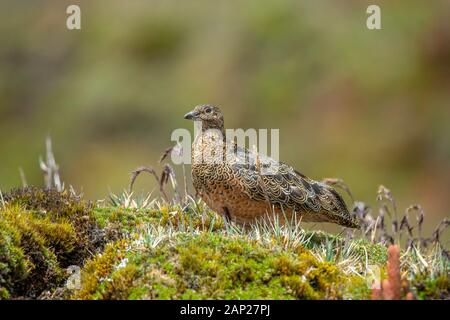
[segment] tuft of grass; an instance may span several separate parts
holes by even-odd
[[[423,249],[432,248],[437,245],[441,248],[442,254],[449,258],[450,254],[446,249],[441,240],[442,235],[450,224],[450,220],[445,218],[437,225],[432,235],[428,237],[424,236],[422,230],[425,214],[423,209],[419,204],[412,205],[405,209],[404,214],[400,215],[395,199],[390,190],[384,186],[380,185],[377,194],[377,200],[379,204],[379,214],[375,216],[370,207],[361,202],[355,202],[353,211],[353,215],[358,219],[361,226],[361,232],[364,237],[373,243],[382,243],[387,246],[391,244],[396,244],[405,249],[408,250],[414,247],[418,247]],[[415,224],[410,220],[413,213],[415,216]]]

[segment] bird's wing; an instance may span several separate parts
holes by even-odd
[[[244,186],[245,193],[252,199],[262,201],[266,201],[273,205],[291,209],[297,212],[309,212],[325,214],[325,216],[330,218],[330,222],[337,222],[343,225],[342,220],[349,220],[349,226],[355,224],[349,213],[346,205],[341,196],[331,187],[323,183],[315,181],[298,172],[291,167],[272,158],[255,152],[251,152],[247,149],[234,146],[234,160],[230,161],[234,176],[241,181]]]

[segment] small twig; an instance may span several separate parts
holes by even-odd
[[[175,202],[180,202],[180,198],[178,188],[178,186],[175,174],[173,167],[170,164],[166,164],[163,169],[160,180],[161,189],[163,185],[168,183],[169,177],[175,194]]]
[[[385,211],[389,216],[391,223],[392,232],[392,236],[388,235],[384,228],[383,228],[383,232],[385,237],[389,238],[392,244],[394,243],[394,237],[395,235],[397,244],[401,243],[400,242],[400,234],[398,226],[398,218],[397,205],[395,199],[392,195],[391,191],[383,185],[380,185],[377,192],[377,201],[382,202],[380,210],[380,215],[383,214],[383,219]],[[392,205],[393,213],[392,215],[388,205],[385,200]],[[386,225],[383,223],[383,227]]]
[[[185,165],[183,162],[182,166],[183,174],[184,190],[184,201],[187,202],[188,190],[187,181]]]
[[[401,231],[406,228],[406,229],[408,232],[409,237],[411,237],[413,236],[412,232],[413,228],[410,224],[408,215],[405,215],[402,219],[400,224],[399,231]]]
[[[6,207],[2,192],[0,189],[0,199],[3,209]]]
[[[137,178],[141,173],[146,172],[154,176],[160,187],[160,191],[167,202],[169,202],[169,199],[164,190],[162,180],[163,182],[163,178],[161,175],[161,180],[158,176],[156,172],[153,168],[144,166],[141,166],[132,172],[131,183],[130,181],[129,192],[131,193],[135,182]]]
[[[54,186],[58,191],[62,191],[65,186],[61,184],[61,180],[59,174],[59,167],[56,162],[55,159],[52,148],[52,142],[49,136],[46,139],[46,158],[45,163],[41,156],[39,159],[41,169],[44,173],[44,182],[46,188],[50,189]]]
[[[24,171],[22,167],[19,167],[19,171],[22,184],[23,187],[27,187],[28,185],[26,178],[25,172]]]
[[[447,227],[450,226],[450,220],[449,220],[446,218],[444,218],[439,224],[434,231],[432,237],[432,241],[440,244],[440,236]]]
[[[168,155],[172,153],[172,149],[173,150],[175,146],[170,146],[172,147],[167,148],[163,153],[160,158],[158,162],[161,163],[165,160]]]

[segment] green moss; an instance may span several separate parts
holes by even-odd
[[[109,296],[120,296],[124,294],[121,292],[115,292],[118,291],[115,286],[108,286],[106,279],[110,280],[111,274],[115,271],[114,267],[120,260],[124,258],[125,250],[125,241],[121,240],[121,241],[110,243],[106,246],[104,252],[103,252],[93,259],[87,262],[81,274],[82,288],[73,295],[73,299],[100,299]],[[118,280],[118,274],[115,275],[116,283]]]
[[[64,269],[71,265],[82,265],[85,259],[93,253],[101,251],[105,241],[104,232],[98,225],[91,212],[92,205],[72,196],[66,192],[58,192],[54,190],[45,190],[33,187],[12,190],[4,196],[6,206],[0,209],[0,287],[3,296],[22,297],[38,297],[43,291],[50,290],[62,285],[67,275]]]
[[[87,265],[83,273],[93,276],[84,282],[82,290],[77,294],[76,298],[96,299],[113,297],[117,298],[186,299],[301,299],[342,298],[354,284],[360,286],[367,284],[353,280],[353,276],[345,276],[337,267],[325,262],[321,262],[307,252],[299,255],[262,245],[256,241],[248,241],[242,238],[231,238],[218,233],[205,233],[198,235],[180,234],[169,243],[164,243],[153,249],[131,250],[126,254],[122,251],[113,247]],[[125,258],[127,262],[126,266],[118,269],[115,268]]]
[[[354,240],[355,250],[360,256],[365,258],[367,254],[368,263],[371,264],[384,265],[387,260],[387,251],[385,246],[380,244],[374,244],[369,242],[365,240]]]
[[[81,299],[366,299],[370,297],[370,288],[364,277],[364,267],[367,263],[379,265],[383,273],[386,260],[386,247],[363,240],[348,240],[318,231],[305,231],[304,238],[311,240],[288,246],[286,237],[261,229],[262,236],[229,230],[222,219],[203,205],[186,207],[164,205],[156,209],[127,209],[120,207],[100,207],[63,192],[33,188],[15,190],[5,195],[6,205],[0,209],[0,299],[50,297]],[[427,274],[416,275],[411,281],[411,289],[419,299],[443,299],[449,296],[448,274]],[[73,291],[63,288],[67,275],[63,270],[70,265],[82,266],[81,289]],[[342,266],[342,262],[352,264],[352,272]]]
[[[100,227],[107,229],[112,234],[114,233],[117,238],[126,236],[140,229],[150,222],[156,222],[154,211],[148,210],[128,209],[117,207],[109,207],[105,208],[95,208],[91,211]]]
[[[384,265],[387,260],[387,253],[385,245],[370,243],[369,241],[362,239],[353,239],[350,240],[353,247],[353,251],[359,256],[366,258],[367,256],[367,262],[370,264]],[[339,248],[345,245],[346,239],[340,236],[329,234],[322,231],[318,231],[305,231],[305,236],[310,239],[307,248],[311,250],[319,246],[324,244],[331,243],[334,248]]]
[[[29,262],[25,259],[25,255],[20,245],[20,234],[17,229],[13,226],[0,215],[0,298],[10,298],[10,292],[8,292],[14,288],[15,283],[24,279],[28,273],[28,266]]]
[[[199,228],[203,230],[214,231],[223,229],[223,222],[222,218],[212,211],[198,211],[190,209],[183,211],[179,206],[170,207],[166,205],[157,210],[143,209],[131,209],[119,207],[104,207],[102,208],[96,207],[92,209],[92,213],[99,225],[108,233],[106,237],[110,240],[116,240],[146,229],[149,224],[156,224],[164,226],[171,226],[175,228],[184,227],[186,230]]]
[[[52,223],[45,219],[41,220],[34,217],[32,213],[18,206],[9,206],[0,210],[1,230],[0,252],[1,250],[0,274],[2,286],[11,294],[22,296],[37,297],[49,284],[56,285],[61,283],[63,274],[58,259],[72,250],[75,237],[73,230],[66,224]]]
[[[432,277],[429,274],[423,273],[417,275],[411,282],[414,292],[417,298],[422,300],[431,299],[443,299],[448,300],[450,297],[450,280],[448,274],[442,274]]]
[[[72,195],[69,191],[58,192],[56,189],[44,189],[31,186],[29,187],[14,189],[4,195],[4,200],[10,204],[17,204],[23,206],[27,209],[49,216],[54,219],[65,218],[71,218],[75,216],[79,216],[88,215],[89,210],[92,208],[92,204]]]

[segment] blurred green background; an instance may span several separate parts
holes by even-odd
[[[128,187],[130,171],[140,165],[154,165],[165,148],[171,145],[170,133],[181,126],[193,130],[192,123],[182,118],[196,104],[207,103],[221,105],[228,128],[280,128],[280,158],[313,178],[340,177],[346,181],[356,198],[374,205],[378,185],[383,184],[392,190],[401,210],[414,203],[420,203],[425,209],[428,231],[444,217],[450,216],[450,1],[281,1],[277,0],[231,1],[2,1],[0,6],[0,187],[3,191],[21,184],[18,167],[22,167],[30,184],[43,184],[37,158],[45,153],[44,140],[50,134],[63,180],[92,199],[105,198],[110,190],[117,193]],[[373,31],[366,28],[366,9],[369,4],[381,5],[382,29]],[[82,29],[71,31],[66,28],[66,7],[71,4],[80,4]],[[151,177],[140,177],[136,190],[150,190],[155,186]]]

